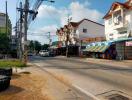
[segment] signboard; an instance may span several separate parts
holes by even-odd
[[[126,44],[126,46],[132,46],[132,41],[127,41]]]

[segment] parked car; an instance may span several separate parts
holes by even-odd
[[[41,50],[39,53],[40,56],[49,56],[49,51],[47,50]]]

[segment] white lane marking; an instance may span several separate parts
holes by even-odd
[[[78,86],[74,84],[72,86],[76,88],[81,91],[81,92],[94,99],[95,100],[101,100],[95,96],[94,95],[90,93]]]

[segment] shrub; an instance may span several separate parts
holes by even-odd
[[[26,67],[26,65],[20,61],[18,60],[0,60],[0,68],[4,68],[17,67],[19,68]]]

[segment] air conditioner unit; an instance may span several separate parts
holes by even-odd
[[[114,18],[114,24],[118,24],[122,21],[122,17],[119,15],[115,17]]]

